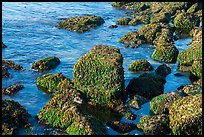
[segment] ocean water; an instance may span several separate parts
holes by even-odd
[[[120,10],[111,6],[111,2],[2,2],[2,40],[8,47],[2,50],[2,58],[6,60],[11,60],[25,68],[25,71],[18,71],[10,70],[12,78],[2,78],[2,87],[6,87],[10,85],[19,84],[23,84],[25,88],[19,91],[14,95],[11,96],[3,95],[1,99],[13,99],[17,101],[26,108],[26,109],[33,117],[31,120],[34,126],[32,128],[34,134],[65,134],[59,129],[48,127],[44,127],[38,123],[34,117],[40,110],[51,98],[51,96],[39,90],[36,85],[36,78],[46,73],[50,73],[54,74],[58,72],[62,72],[68,78],[72,79],[73,66],[81,56],[82,56],[91,49],[90,48],[98,44],[113,46],[119,48],[124,59],[123,64],[125,75],[125,85],[127,85],[132,78],[137,77],[142,73],[134,73],[128,70],[129,65],[133,60],[140,59],[147,59],[152,65],[154,69],[152,72],[162,63],[151,59],[150,57],[155,48],[153,45],[143,45],[138,48],[125,48],[123,44],[118,42],[119,38],[128,32],[133,31],[137,31],[143,24],[135,26],[125,26],[119,25],[118,28],[111,29],[107,26],[114,25],[119,18],[124,17],[126,12],[132,12],[129,10]],[[89,32],[81,33],[71,32],[67,30],[59,29],[54,27],[62,19],[70,17],[88,15],[86,14],[101,16],[105,21],[104,25],[94,28]],[[172,69],[172,73],[166,77],[166,83],[164,86],[164,93],[170,92],[177,89],[181,85],[185,85],[190,83],[188,73],[183,74],[185,76],[177,77],[173,75],[178,72],[177,67],[178,63],[173,64],[166,64]],[[55,56],[59,58],[61,62],[58,67],[48,72],[41,73],[33,71],[31,68],[32,64],[37,60],[47,57],[48,56]],[[131,122],[136,124],[141,116],[145,115],[149,115],[149,102],[143,105],[142,110],[134,111],[138,116],[136,120]],[[175,45],[179,50],[179,52],[188,48],[188,44],[191,40],[191,38],[186,38],[186,39],[175,41]],[[107,126],[108,132],[111,135],[118,135],[118,133]],[[134,130],[127,134],[142,134],[140,131]],[[18,134],[27,134],[20,130]],[[122,121],[129,121],[123,118],[122,118]]]

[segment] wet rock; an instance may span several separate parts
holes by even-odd
[[[115,25],[112,25],[108,26],[108,28],[117,28],[119,26]]]
[[[69,18],[58,23],[59,24],[55,27],[59,28],[68,29],[66,30],[75,31],[81,33],[85,32],[90,31],[90,28],[96,27],[101,25],[105,22],[103,18],[99,16],[92,16],[88,15],[86,16],[76,16],[72,18]]]
[[[164,114],[169,114],[169,109],[175,100],[179,99],[188,95],[186,94],[182,91],[173,91],[171,92],[157,96],[153,98],[150,102],[150,113],[151,115]]]
[[[149,101],[149,100],[139,95],[135,95],[130,97],[131,98],[133,98],[127,102],[129,107],[130,107],[137,110],[141,109],[141,106]]]
[[[17,102],[13,100],[2,100],[2,135],[15,135],[19,128],[27,128],[31,125],[30,124],[28,120],[28,119],[30,116],[23,106],[22,106]]]
[[[150,20],[150,23],[161,23],[159,22],[165,23],[169,23],[170,19],[171,21],[171,17],[170,13],[166,12],[161,12],[157,13],[153,14],[153,15]]]
[[[163,77],[156,74],[146,73],[145,73],[141,75],[137,78],[133,78],[132,81],[131,79],[126,89],[130,96],[136,94],[144,97],[150,100],[154,97],[159,95],[162,94],[163,94],[164,89],[164,85],[166,82],[166,81]]]
[[[125,117],[127,119],[131,120],[135,120],[137,116],[138,115],[136,115],[131,111],[127,105],[122,104],[118,106],[114,109],[117,113],[118,113]]]
[[[48,71],[57,67],[60,63],[60,62],[59,58],[55,57],[48,57],[37,61],[32,64],[32,69],[37,70],[35,71],[43,72]]]
[[[167,63],[175,63],[177,59],[177,57],[179,53],[178,49],[173,45],[171,44],[158,44],[156,48],[152,54],[151,57],[152,59]]]
[[[129,18],[119,18],[116,22],[117,25],[128,25],[128,23],[132,20]]]
[[[129,21],[128,25],[135,26],[139,24],[142,24],[142,21],[138,18],[132,18],[130,22]]]
[[[159,44],[167,44],[167,43],[171,44],[175,43],[173,41],[174,36],[173,33],[173,31],[174,33],[173,28],[169,27],[170,28],[162,28],[160,33],[159,31],[156,35],[157,35],[157,36],[155,40],[154,39],[153,43],[155,46]]]
[[[202,92],[202,81],[200,78],[199,80],[189,84],[185,86],[181,89],[182,91],[189,95],[194,95],[203,93]]]
[[[143,131],[145,135],[166,135],[170,133],[171,131],[169,127],[169,120],[168,115],[161,114],[163,115],[155,115],[151,117],[145,116],[141,117],[139,122],[137,123],[137,127]]]
[[[169,110],[170,128],[171,128],[174,135],[202,135],[202,94],[197,94],[193,96],[182,97],[184,98],[179,99],[174,102]]]
[[[19,91],[20,90],[21,90],[25,87],[23,85],[19,84],[11,86],[10,86],[6,88],[2,88],[2,94],[5,95],[12,95]]]
[[[72,90],[67,90],[66,93],[62,94],[58,94],[51,99],[40,111],[37,115],[40,122],[51,125],[55,127],[64,129],[67,134],[72,135],[102,135],[106,134],[106,130],[104,125],[97,119],[91,116],[86,114],[86,110],[85,112],[83,108],[87,106],[87,98],[79,91],[75,89],[70,89]],[[82,100],[80,103],[75,99],[78,98],[77,100]]]
[[[8,78],[10,75],[9,71],[8,73],[8,68],[4,66],[2,66],[2,78]]]
[[[2,48],[6,48],[7,47],[2,41]]]
[[[143,44],[145,42],[142,40],[140,40],[140,38],[137,32],[129,32],[123,36],[119,39],[119,43],[120,42],[126,45],[126,47],[130,47],[129,46],[132,48],[137,48],[138,46]]]
[[[146,60],[142,59],[143,60],[136,60],[131,63],[129,67],[129,70],[136,72],[141,71],[149,71],[153,70],[153,68],[151,64]]]
[[[19,70],[25,70],[23,67],[18,64],[16,64],[12,61],[8,60],[2,60],[2,66],[4,66],[8,68],[8,69]]]
[[[108,123],[107,121],[107,126],[111,127],[112,129],[120,133],[125,133],[130,132],[136,128],[136,125],[132,123],[127,122],[113,121],[109,121]]]
[[[167,64],[163,64],[159,66],[158,67],[155,71],[156,73],[157,74],[161,76],[165,77],[169,74],[171,73],[171,68],[166,65]]]
[[[74,77],[72,81],[73,81],[75,87],[79,90],[86,94],[89,99],[93,102],[100,103],[98,104],[104,105],[108,105],[109,103],[118,104],[119,104],[125,100],[124,83],[124,72],[122,64],[123,64],[123,59],[122,54],[121,54],[119,49],[111,46],[99,45],[95,45],[97,46],[92,47],[88,53],[87,53],[77,61],[74,65],[74,71],[73,73]]]

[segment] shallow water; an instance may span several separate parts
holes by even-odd
[[[23,84],[25,88],[14,95],[10,96],[3,95],[1,99],[13,99],[17,101],[26,108],[31,115],[35,116],[45,104],[49,101],[51,97],[45,93],[37,89],[36,83],[36,78],[46,73],[34,72],[31,68],[33,62],[48,56],[57,56],[61,61],[60,65],[57,68],[50,71],[48,73],[62,72],[68,78],[72,79],[73,66],[76,61],[87,52],[96,44],[111,45],[119,48],[124,58],[123,63],[125,74],[125,85],[127,86],[128,82],[134,77],[138,77],[141,73],[134,73],[128,70],[128,66],[133,60],[140,59],[146,59],[151,63],[154,68],[152,72],[162,63],[151,59],[150,57],[155,47],[152,45],[143,45],[140,47],[135,49],[131,48],[124,48],[124,45],[118,42],[119,38],[128,32],[132,31],[136,31],[143,25],[133,26],[120,26],[117,28],[111,29],[107,27],[114,24],[119,18],[124,17],[126,12],[130,10],[119,10],[111,6],[111,2],[45,2],[2,2],[2,40],[8,47],[2,50],[2,55],[3,59],[11,60],[25,68],[25,71],[9,71],[13,78],[2,78],[2,87],[6,87],[10,85],[19,84]],[[70,17],[86,15],[87,14],[96,15],[100,16],[106,20],[104,24],[85,33],[80,34],[75,32],[71,32],[67,30],[59,29],[53,27],[62,19]],[[173,74],[177,73],[177,63],[167,65],[172,68],[172,73],[166,77],[167,82],[164,86],[164,93],[176,90],[181,85],[185,85],[190,83],[187,72],[184,76],[178,77],[174,76]],[[50,128],[45,128],[38,124],[34,119],[33,121],[34,125],[33,129],[36,134],[61,134],[61,130]],[[149,102],[143,105],[142,110],[134,111],[138,116],[136,120],[131,122],[137,123],[142,115],[149,115]],[[179,50],[179,52],[188,48],[188,44],[191,40],[191,38],[187,38],[185,39],[176,41],[175,45]],[[112,135],[117,135],[118,133],[109,128],[108,129],[108,133]],[[134,130],[127,134],[143,134],[136,130]],[[23,131],[17,134],[25,134]],[[129,121],[123,118],[122,121]]]

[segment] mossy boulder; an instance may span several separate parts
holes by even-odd
[[[157,96],[153,98],[150,102],[150,113],[151,115],[164,114],[169,114],[169,109],[175,100],[176,100],[185,96],[187,96],[187,94],[186,94],[182,91],[173,91],[171,92]]]
[[[60,62],[59,58],[52,56],[45,58],[37,61],[32,64],[32,69],[37,70],[35,71],[43,72],[48,71],[57,67],[60,63]]]
[[[189,33],[194,27],[199,26],[199,18],[195,17],[197,16],[192,16],[192,15],[188,13],[182,12],[183,13],[179,13],[174,19],[174,25],[177,30],[177,32],[181,33],[182,34],[189,34]]]
[[[150,117],[148,116],[143,116],[141,117],[139,122],[137,123],[137,127],[144,132],[145,135],[166,135],[170,133],[171,131],[169,127],[169,120],[168,115],[162,114],[160,115],[155,115]]]
[[[151,58],[155,60],[167,63],[175,63],[177,59],[177,57],[179,53],[178,49],[173,45],[171,44],[158,44],[156,48],[153,53],[152,52]]]
[[[141,109],[141,106],[149,101],[149,100],[139,95],[133,95],[135,96],[130,96],[131,99],[127,102],[129,107],[130,107],[137,110]]]
[[[146,60],[142,59],[140,60],[136,60],[131,63],[129,67],[129,70],[136,72],[141,71],[149,71],[153,70],[153,69],[152,65]]]
[[[116,104],[120,104],[122,102],[126,99],[125,95],[124,86],[124,72],[122,64],[123,64],[123,58],[121,53],[120,55],[120,51],[119,49],[112,46],[98,45],[96,45],[90,49],[90,51],[80,58],[74,65],[74,69],[73,73],[74,77],[72,81],[73,81],[75,87],[79,90],[86,94],[88,98],[92,101],[98,103],[102,105],[107,105],[110,103]]]
[[[123,45],[124,43],[126,47],[127,47],[131,46],[129,47],[134,48],[140,47],[138,46],[144,43],[144,42],[145,41],[141,40],[137,32],[129,32],[123,36],[119,39],[119,42],[123,43]]]
[[[28,119],[30,116],[23,106],[22,106],[17,102],[13,100],[2,100],[2,135],[15,135],[19,128],[27,128],[31,125],[30,124],[28,120]]]
[[[114,110],[114,111],[118,113],[122,116],[123,116],[127,119],[131,120],[135,120],[137,116],[138,115],[136,115],[131,111],[127,105],[121,104],[117,106]]]
[[[4,88],[2,88],[2,94],[5,95],[13,95],[14,94],[20,90],[21,90],[25,87],[23,85],[19,84],[11,86]]]
[[[130,95],[131,96],[136,94],[144,97],[150,100],[154,97],[159,95],[163,94],[164,89],[164,85],[166,82],[166,81],[163,77],[156,74],[150,73],[145,73],[136,78],[131,79],[126,89],[127,91]]]
[[[173,41],[174,35],[173,34],[174,32],[172,27],[167,27],[169,28],[163,28],[162,27],[161,32],[157,33],[157,37],[156,38],[153,42],[153,43],[155,46],[159,44],[167,44],[168,43],[173,44],[174,42]]]
[[[15,61],[7,60],[2,60],[2,66],[9,68],[7,69],[20,70],[26,70],[20,65],[13,62]]]
[[[100,121],[89,115],[87,115],[83,108],[87,106],[87,98],[79,91],[75,89],[71,89],[66,92],[67,93],[59,94],[55,95],[40,111],[37,115],[40,122],[50,125],[55,127],[64,129],[67,134],[73,135],[102,135],[106,134],[106,131],[104,125]],[[82,101],[78,102],[80,101],[78,100],[84,100]]]
[[[103,18],[99,16],[95,16],[95,15],[93,16],[89,15],[87,16],[76,16],[72,18],[67,18],[66,20],[62,20],[61,23],[60,21],[56,27],[59,28],[68,29],[66,30],[75,31],[81,33],[85,32],[90,31],[90,28],[96,27],[101,25],[105,22]]]
[[[170,128],[171,128],[174,135],[202,135],[202,94],[197,94],[193,96],[182,97],[184,98],[179,99],[174,102],[169,110]]]
[[[169,23],[170,19],[171,21],[171,17],[170,13],[166,12],[161,12],[157,13],[153,14],[153,15],[150,20],[150,23],[161,23],[159,22],[165,23]]]
[[[128,25],[128,24],[131,20],[131,18],[119,18],[116,22],[117,25]]]
[[[6,48],[7,47],[2,41],[2,48]]]
[[[2,66],[2,78],[8,78],[10,75],[9,71],[8,73],[8,68],[4,66]]]
[[[156,68],[155,73],[161,76],[165,77],[169,74],[171,73],[171,68],[166,65],[167,64],[161,64],[163,65],[159,65],[157,69]]]
[[[107,126],[111,127],[111,128],[119,133],[125,133],[130,132],[136,128],[136,125],[133,123],[128,122],[114,121],[109,121],[108,123],[107,121]]]

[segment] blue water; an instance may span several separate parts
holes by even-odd
[[[95,45],[97,44],[110,45],[119,48],[124,58],[123,65],[125,73],[125,85],[127,86],[128,82],[134,77],[138,77],[141,73],[134,73],[128,70],[129,65],[133,60],[140,59],[146,59],[151,63],[155,70],[162,63],[152,60],[150,57],[155,48],[153,45],[143,45],[140,47],[135,49],[131,48],[124,48],[124,45],[118,42],[119,38],[128,32],[132,31],[136,31],[143,25],[133,26],[119,26],[118,28],[112,29],[107,27],[114,24],[119,18],[124,17],[126,12],[130,10],[118,10],[111,6],[111,2],[40,2],[2,2],[2,40],[8,47],[2,50],[2,55],[3,59],[11,60],[25,68],[25,71],[9,71],[13,78],[2,78],[2,87],[6,87],[10,85],[19,84],[23,84],[25,88],[14,95],[10,96],[3,95],[1,99],[13,99],[17,101],[26,108],[31,115],[35,116],[40,110],[51,98],[49,95],[37,89],[36,82],[36,78],[46,73],[41,73],[35,72],[31,69],[32,63],[37,60],[50,56],[57,56],[61,61],[60,65],[55,69],[49,71],[48,73],[54,73],[61,72],[68,78],[72,79],[73,66],[75,62]],[[86,14],[100,16],[105,20],[104,24],[91,30],[90,32],[82,33],[71,32],[67,30],[59,29],[54,27],[62,19],[70,17],[88,15]],[[169,92],[177,89],[181,85],[185,85],[191,82],[190,81],[187,74],[183,76],[179,77],[174,76],[173,74],[177,73],[177,63],[173,64],[168,64],[172,71],[173,72],[166,77],[167,82],[165,85],[164,93]],[[47,128],[46,129],[36,123],[32,130],[42,129],[35,134],[60,134],[57,129]],[[142,110],[134,111],[138,116],[136,120],[131,122],[137,123],[140,117],[144,115],[149,115],[149,102],[143,105]],[[185,39],[176,41],[176,45],[180,52],[189,47],[187,43],[191,41],[191,37]],[[108,133],[112,135],[117,135],[118,133],[109,128],[108,129]],[[128,134],[142,134],[140,131],[134,130]],[[126,119],[122,119],[122,121],[127,121]],[[21,132],[18,134],[26,134]]]

